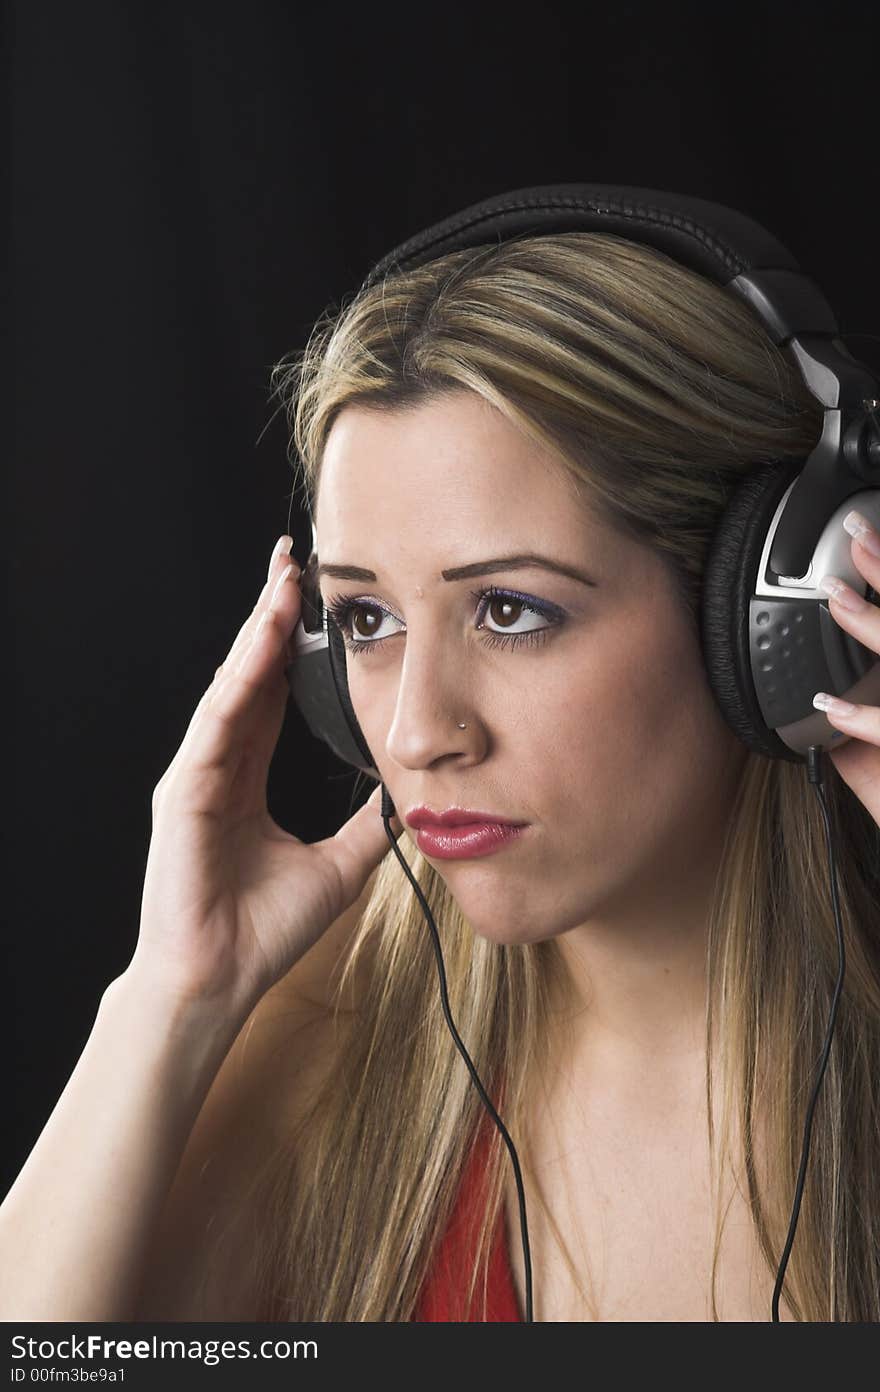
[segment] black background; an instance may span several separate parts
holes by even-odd
[[[314,8],[265,0],[232,8],[209,4],[19,3],[6,11],[12,150],[12,308],[16,329],[9,546],[11,680],[6,996],[15,1036],[8,1053],[4,1193],[29,1153],[87,1038],[103,988],[128,964],[137,936],[154,786],[173,756],[200,695],[256,599],[276,537],[287,529],[291,484],[284,420],[268,397],[271,364],[303,344],[324,306],[353,291],[381,254],[428,223],[488,195],[531,184],[588,181],[671,189],[739,207],[775,232],[830,297],[843,333],[880,332],[877,223],[880,86],[876,5],[850,3],[742,5],[616,3],[573,7]],[[315,740],[291,704],[270,776],[270,805],[281,825],[310,842],[332,833],[351,810],[355,774]],[[852,339],[851,350],[876,365],[878,344]],[[302,560],[302,516],[295,510],[292,528]]]

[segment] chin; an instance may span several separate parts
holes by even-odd
[[[466,920],[474,935],[499,946],[517,946],[539,940],[534,935],[533,925],[517,927],[513,924],[507,923],[497,914],[493,921],[484,922],[480,919],[475,920],[465,915]]]

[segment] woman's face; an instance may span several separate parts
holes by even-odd
[[[413,807],[485,809],[530,825],[489,856],[448,860],[429,857],[476,932],[496,942],[534,942],[585,925],[624,931],[702,904],[746,750],[724,723],[708,688],[698,643],[658,554],[602,524],[574,494],[570,480],[483,399],[463,391],[412,410],[381,413],[350,406],[340,413],[328,435],[314,516],[321,565],[365,568],[377,579],[320,577],[322,598],[359,601],[348,621],[350,637],[375,647],[347,656],[348,683],[356,715],[404,827]],[[444,570],[531,552],[582,573],[592,584],[533,564],[445,581]],[[493,586],[513,594],[483,604],[471,594]]]

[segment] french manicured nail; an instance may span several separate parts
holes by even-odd
[[[836,717],[843,717],[854,714],[857,710],[857,706],[851,702],[834,697],[824,692],[819,692],[814,695],[813,700],[814,707]]]
[[[837,577],[832,575],[826,575],[819,580],[818,588],[824,593],[831,597],[845,609],[857,612],[862,608],[863,601],[852,589]]]
[[[856,510],[851,510],[843,520],[843,525],[846,531],[859,542],[874,557],[880,558],[880,536],[864,516]]]
[[[271,575],[272,568],[279,555],[284,554],[289,554],[291,548],[293,544],[293,539],[289,536],[285,534],[278,539],[271,556],[267,576]]]

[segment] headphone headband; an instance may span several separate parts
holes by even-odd
[[[362,288],[371,288],[379,279],[418,267],[449,252],[537,235],[577,230],[617,235],[653,247],[746,300],[775,344],[792,348],[810,392],[826,410],[844,410],[850,433],[846,460],[860,481],[880,482],[880,443],[872,439],[864,401],[880,397],[876,377],[854,359],[840,339],[836,316],[821,289],[802,271],[791,252],[760,224],[737,210],[699,198],[649,189],[593,184],[571,183],[519,189],[480,201],[408,238],[381,258],[368,273]],[[829,468],[830,457],[839,451],[842,421],[825,419],[828,430],[811,455],[787,503],[774,538],[769,564],[778,577],[803,577],[825,519],[852,490],[852,475]]]

